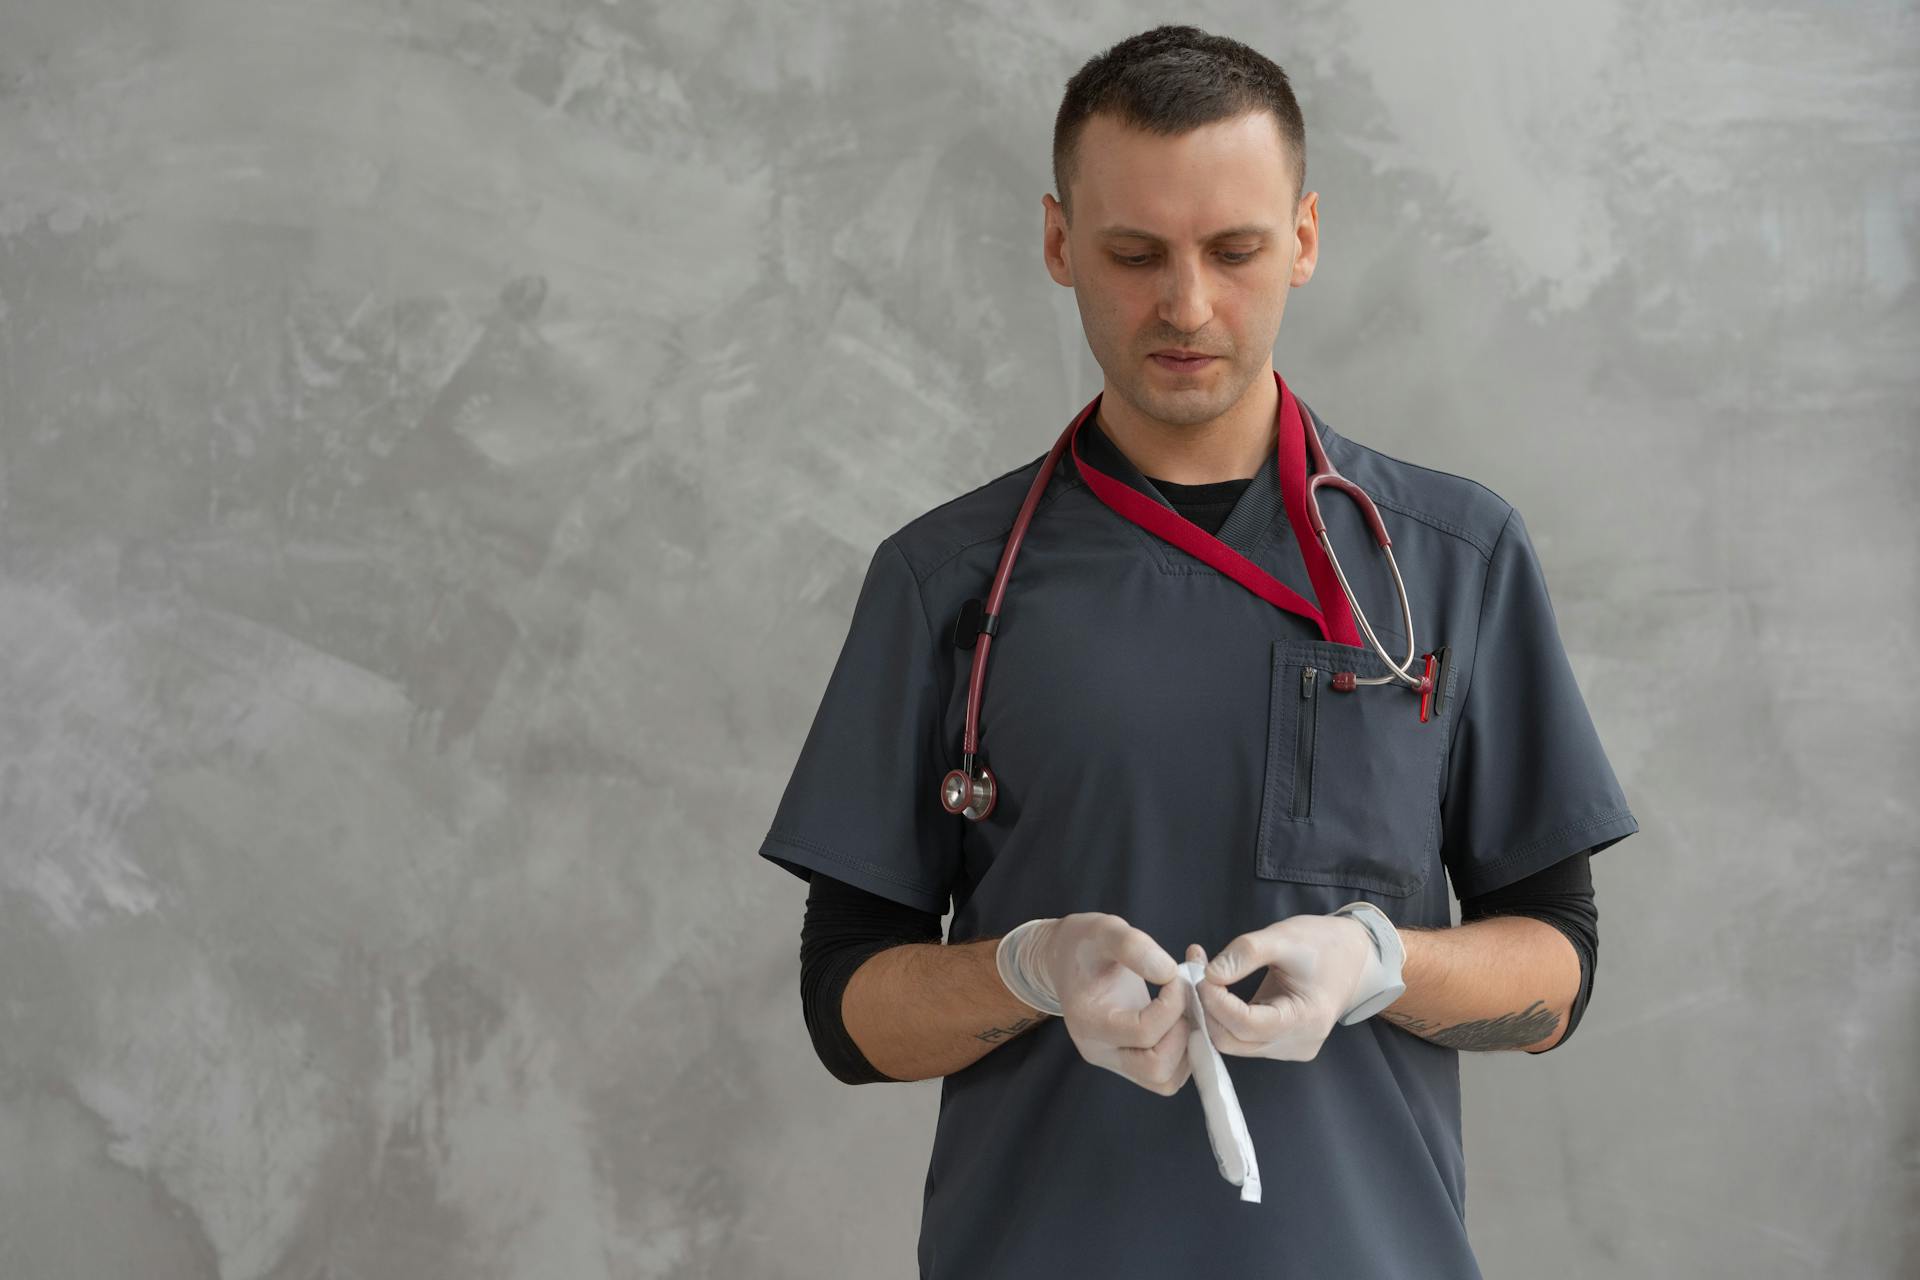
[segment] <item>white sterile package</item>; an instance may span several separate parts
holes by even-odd
[[[1222,1178],[1241,1188],[1241,1201],[1260,1202],[1261,1184],[1250,1135],[1223,1058],[1211,1041],[1197,985],[1203,978],[1206,961],[1187,961],[1179,965],[1190,1023],[1188,1052],[1192,1074],[1201,1099],[1208,1138]]]

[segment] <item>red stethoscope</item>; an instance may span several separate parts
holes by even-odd
[[[1312,529],[1318,545],[1299,542],[1316,597],[1332,602],[1326,614],[1235,550],[1148,496],[1084,463],[1077,450],[1077,432],[1101,402],[1098,393],[1057,438],[1029,489],[1006,542],[984,607],[978,614],[967,704],[961,768],[946,773],[939,787],[943,809],[979,822],[992,813],[997,795],[997,779],[979,756],[978,720],[987,656],[999,623],[1007,579],[1030,520],[1063,452],[1071,450],[1077,467],[1096,497],[1119,515],[1198,558],[1276,606],[1314,620],[1324,639],[1359,646],[1357,627],[1390,670],[1386,676],[1360,677],[1352,671],[1334,672],[1331,686],[1344,693],[1363,685],[1399,683],[1421,694],[1420,720],[1427,721],[1439,654],[1426,653],[1421,674],[1413,674],[1416,657],[1410,605],[1386,529],[1371,498],[1334,469],[1314,428],[1277,372],[1273,374],[1279,390],[1277,468],[1283,504],[1296,535],[1304,524]],[[1338,564],[1318,505],[1317,490],[1324,484],[1340,490],[1358,504],[1393,573],[1408,643],[1407,658],[1396,663],[1377,639]],[[1307,451],[1312,452],[1314,474],[1306,475]],[[963,614],[962,622],[973,627],[971,614]]]

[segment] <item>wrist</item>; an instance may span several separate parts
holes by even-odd
[[[1004,985],[1018,999],[1043,1014],[1061,1015],[1062,1008],[1039,959],[1058,922],[1057,918],[1038,918],[1021,923],[1000,939],[995,955],[996,968]]]
[[[1353,1025],[1389,1006],[1404,993],[1403,969],[1405,958],[1404,942],[1390,919],[1374,904],[1354,901],[1338,909],[1331,915],[1348,917],[1367,931],[1371,941],[1368,957],[1347,1007],[1337,1020],[1340,1025]]]

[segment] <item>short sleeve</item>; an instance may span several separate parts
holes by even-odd
[[[939,783],[949,768],[940,739],[942,703],[934,637],[914,572],[892,537],[880,543],[867,569],[847,635],[759,855],[806,880],[817,870],[902,904],[944,916],[960,864],[963,817],[947,813],[939,801]]]
[[[1464,899],[1502,887],[1585,849],[1595,854],[1638,830],[1577,684],[1556,623],[1542,569],[1521,516],[1512,509],[1494,548],[1487,573],[1471,669],[1458,715],[1442,801],[1443,856],[1457,897]]]

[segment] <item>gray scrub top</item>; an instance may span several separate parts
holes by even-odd
[[[1480,483],[1389,457],[1336,433],[1303,402],[1334,465],[1372,497],[1394,543],[1421,652],[1452,647],[1440,713],[1419,721],[1419,695],[1394,684],[1333,691],[1328,671],[1386,672],[1373,650],[1323,640],[1311,619],[1283,610],[1102,504],[1064,453],[1020,546],[988,662],[979,721],[981,754],[1000,780],[997,808],[979,824],[942,810],[939,781],[959,760],[972,652],[951,641],[963,602],[987,595],[1003,544],[1044,455],[916,518],[877,546],[844,645],[759,855],[804,878],[814,869],[930,913],[953,908],[948,943],[997,936],[1034,917],[1110,911],[1150,934],[1177,961],[1191,941],[1211,956],[1244,931],[1365,899],[1399,924],[1448,927],[1449,901],[1502,887],[1581,850],[1598,851],[1639,830],[1593,725],[1562,645],[1539,561],[1518,511]],[[1083,1060],[1056,1016],[943,1078],[917,1248],[921,1280],[1058,1276],[1479,1277],[1466,1230],[1458,1055],[1377,1017],[1334,1030],[1311,1062],[1226,1057],[1260,1166],[1264,1199],[1245,1203],[1216,1170],[1195,1085],[1166,1098]],[[1285,512],[1271,451],[1217,536],[1311,602],[1316,598]],[[1383,645],[1398,658],[1407,648],[1390,572],[1350,499],[1323,488],[1321,508],[1348,579]],[[1088,463],[1166,506],[1165,499],[1111,443],[1083,426],[1078,445]],[[1251,999],[1264,968],[1230,987]]]

